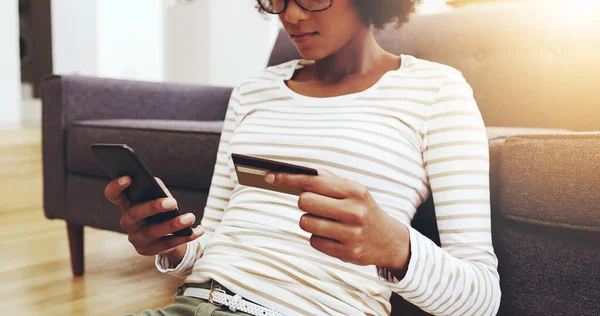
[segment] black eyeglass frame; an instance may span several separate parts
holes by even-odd
[[[262,0],[257,0],[258,3],[261,9],[267,13],[277,15],[282,13],[286,11],[288,4],[290,0],[284,0],[284,5],[283,9],[279,12],[271,12],[264,7],[261,1]],[[325,8],[316,10],[312,10],[308,9],[301,4],[300,0],[294,0],[301,8],[307,11],[312,12],[319,12],[324,11],[332,7],[333,3],[334,0],[329,0],[329,5]]]

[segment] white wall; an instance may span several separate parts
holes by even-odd
[[[100,0],[97,4],[97,11],[98,75],[104,77],[159,81],[164,78],[164,62],[163,9],[163,0]]]
[[[54,70],[60,74],[76,74],[128,79],[181,82],[218,85],[234,85],[244,78],[256,74],[264,68],[278,31],[278,25],[257,12],[254,1],[238,0],[198,0],[189,2],[168,0],[52,0]]]
[[[255,7],[256,1],[224,0],[213,0],[211,10],[211,38],[210,42],[211,54],[210,58],[211,72],[211,83],[225,85],[232,85],[236,84],[245,78],[254,75],[264,69],[268,61],[270,53],[279,30],[279,25],[272,19],[274,15],[261,15]]]
[[[20,83],[20,66],[19,47],[18,0],[0,0],[0,128],[12,128],[20,126],[20,100],[21,96]]]
[[[210,32],[211,28],[210,25],[211,21],[210,16],[211,1],[198,1],[187,4],[175,5],[167,9],[165,25],[166,43],[165,64],[166,74],[165,78],[169,81],[193,83],[206,83],[211,81],[210,65],[210,59],[211,51],[209,48],[211,36]]]
[[[277,24],[257,12],[254,1],[226,0],[199,0],[188,4],[181,4],[168,9],[166,25],[167,43],[167,70],[166,79],[171,81],[233,86],[244,78],[254,75],[259,72],[265,67],[279,28]]]
[[[98,71],[97,14],[97,0],[51,0],[51,7],[52,30],[53,52],[53,72],[59,74],[64,74],[97,75]]]
[[[52,0],[53,62],[54,72],[60,74],[73,74],[128,79],[161,81],[164,76],[164,42],[163,29],[164,9],[163,0]]]

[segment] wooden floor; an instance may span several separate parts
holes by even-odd
[[[162,307],[170,303],[180,281],[155,271],[153,258],[139,256],[129,243],[125,235],[88,228],[85,229],[85,277],[75,278],[71,274],[65,222],[60,220],[49,220],[44,217],[42,199],[42,165],[41,161],[40,128],[12,131],[0,130],[0,315],[120,315],[124,313],[138,313],[145,309]]]

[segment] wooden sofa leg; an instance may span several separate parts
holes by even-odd
[[[74,276],[82,276],[84,273],[84,226],[67,222],[67,228],[69,244],[72,271]]]

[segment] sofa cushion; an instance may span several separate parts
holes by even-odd
[[[523,135],[510,137],[506,140],[502,154],[502,164],[500,177],[502,182],[500,208],[503,216],[514,220],[541,225],[600,232],[600,133],[566,133],[557,135]]]
[[[501,197],[502,180],[500,171],[502,164],[502,153],[505,142],[508,137],[518,135],[539,135],[563,133],[567,133],[569,131],[556,129],[534,128],[495,127],[486,127],[489,142],[490,152],[490,200],[491,204],[492,218],[498,213],[501,208],[501,204],[502,196]]]
[[[94,143],[124,143],[132,147],[154,175],[161,178],[170,185],[207,191],[211,182],[218,146],[223,125],[223,121],[183,121],[161,120],[89,120],[73,122],[67,129],[67,168],[69,172],[108,178],[105,173],[90,151],[90,145]]]
[[[526,135],[547,135],[562,134],[571,133],[572,131],[564,129],[544,128],[536,128],[514,127],[488,127],[486,129],[489,141],[507,140],[506,139],[511,136]]]
[[[600,266],[597,261],[600,256],[600,233],[558,228],[503,219],[493,221],[492,237],[496,254],[498,258],[498,267],[502,296],[499,314],[505,316],[523,315],[581,315],[596,316],[600,313]]]

